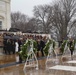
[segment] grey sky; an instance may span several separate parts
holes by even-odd
[[[11,10],[12,12],[17,11],[19,11],[31,17],[33,14],[33,13],[32,10],[33,12],[33,8],[35,5],[48,4],[49,4],[53,1],[51,0],[11,0]]]

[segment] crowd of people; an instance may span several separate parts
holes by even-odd
[[[21,50],[21,46],[25,43],[27,39],[32,39],[36,41],[37,43],[37,51],[42,53],[41,54],[43,57],[44,55],[43,48],[45,47],[45,43],[46,43],[48,38],[46,37],[48,36],[36,35],[29,35],[31,34],[23,35],[14,35],[4,34],[3,37],[3,46],[4,54],[8,55],[15,54],[15,53],[20,51]],[[39,53],[37,53],[37,56],[39,56]],[[20,59],[21,61],[21,58]]]
[[[18,37],[20,37],[15,39],[11,37],[15,36],[13,35],[14,36],[10,36],[10,38],[5,38],[5,37],[10,35],[5,35],[4,38],[3,42],[4,46],[4,53],[7,54],[15,54],[15,53],[20,51],[21,44],[22,46],[26,41],[28,39],[32,39],[36,41],[37,41],[37,47],[38,51],[41,50],[42,56],[44,56],[43,51],[43,49],[47,40],[46,36],[39,35],[35,36],[37,35],[23,35],[22,37],[18,36]]]
[[[41,52],[41,55],[44,56],[43,48],[44,48],[46,43],[48,39],[48,36],[36,35],[26,34],[28,35],[17,35],[11,34],[13,35],[5,34],[3,36],[3,43],[4,47],[3,45],[4,54],[8,55],[12,54],[16,54],[15,53],[20,51],[21,50],[21,46],[25,43],[27,39],[32,39],[36,41],[37,43],[37,56],[39,56],[39,52]],[[62,42],[60,40],[59,46],[61,46]],[[22,62],[21,56],[20,59]]]

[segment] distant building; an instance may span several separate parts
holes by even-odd
[[[11,12],[11,8],[10,4],[11,0],[0,0],[0,30],[9,30],[11,26],[11,14],[10,16]]]

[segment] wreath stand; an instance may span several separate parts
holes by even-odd
[[[64,51],[62,56],[62,60],[63,62],[66,61],[70,60],[70,57],[72,60],[72,56],[70,55],[70,51],[68,45],[67,47],[67,42],[64,48]]]
[[[49,50],[48,54],[45,65],[46,65],[46,69],[49,69],[48,65],[51,60],[52,60],[53,54],[53,44],[51,44]],[[50,60],[50,58],[51,58],[51,59]]]
[[[27,68],[31,67],[35,67],[37,71],[38,69],[38,61],[36,56],[33,50],[33,41],[31,45],[30,44],[30,49],[27,55],[28,55],[28,56],[25,63],[23,70],[25,71],[26,68],[29,67]]]
[[[59,61],[58,60],[56,49],[57,47],[58,49],[58,43],[56,46],[54,51],[53,48],[53,44],[50,45],[50,46],[48,55],[46,61],[46,70],[50,69],[50,64],[54,64],[52,66],[55,64],[58,64]],[[56,56],[54,59],[55,54]],[[48,64],[49,64],[49,65],[48,66]]]

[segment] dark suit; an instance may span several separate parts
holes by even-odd
[[[7,42],[7,49],[9,55],[11,52],[11,41],[9,39]]]
[[[42,39],[40,42],[40,48],[42,55],[43,57],[44,55],[43,48],[45,47],[45,43]]]

